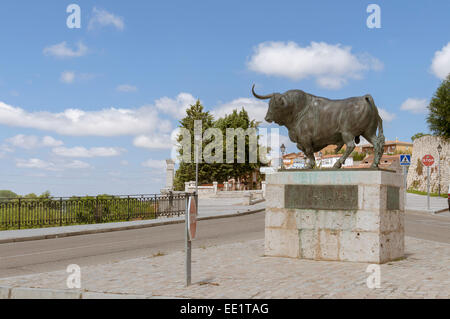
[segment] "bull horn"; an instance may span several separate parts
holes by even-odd
[[[273,94],[263,96],[256,94],[254,90],[255,86],[255,83],[252,88],[252,92],[253,94],[256,98],[264,100],[265,99],[269,99],[273,97]]]

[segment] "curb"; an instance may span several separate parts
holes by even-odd
[[[107,293],[92,292],[76,290],[65,290],[49,289],[31,288],[9,287],[0,286],[0,300],[7,299],[181,299],[179,298],[160,296],[151,296],[127,294]]]
[[[449,208],[445,208],[437,211],[434,211],[433,214],[436,214],[434,215],[441,213],[447,212],[450,211]]]
[[[31,241],[69,237],[82,235],[102,233],[118,231],[139,229],[160,226],[176,224],[185,223],[184,217],[183,219],[164,221],[149,224],[135,225],[128,226],[97,229],[84,230],[72,232],[65,232],[57,233],[53,234],[11,238],[0,240],[0,244]],[[198,219],[199,221],[215,219],[228,218],[248,215],[258,213],[266,210],[262,207],[261,209],[251,210],[229,214],[218,215],[214,216],[199,217]],[[0,294],[1,297],[1,291]]]

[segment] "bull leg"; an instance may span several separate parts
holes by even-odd
[[[335,153],[338,153],[341,149],[343,147],[344,143],[341,143],[337,144],[335,151]]]
[[[374,168],[378,168],[378,166],[379,164],[384,151],[382,147],[381,147],[377,136],[375,135],[376,134],[365,137],[367,136],[363,136],[374,146],[374,161],[371,167]]]
[[[308,169],[313,169],[316,163],[315,160],[313,149],[309,147],[305,148],[304,152],[307,158],[307,162],[305,168]]]
[[[342,135],[343,141],[344,141],[346,145],[346,149],[342,157],[335,163],[334,168],[339,169],[348,157],[353,151],[355,148],[355,139],[352,135],[347,133],[343,133]]]

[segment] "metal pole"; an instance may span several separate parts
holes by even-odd
[[[189,199],[190,195],[186,192],[186,202],[185,223],[185,244],[186,258],[185,262],[186,270],[186,287],[190,286],[191,284],[191,242],[189,239],[188,219],[189,217]]]
[[[430,168],[431,167],[427,166],[427,210],[430,210]]]
[[[198,193],[198,177],[199,161],[199,151],[198,153],[199,149],[198,144],[197,142],[195,146],[196,150],[195,149],[196,153],[196,193]]]
[[[60,197],[60,226],[62,226],[62,215],[63,211],[62,202],[62,197]]]
[[[407,171],[406,166],[403,166],[404,183],[405,192],[406,192],[407,186]]]
[[[438,176],[439,174],[438,181],[438,194],[440,198],[441,195],[441,183],[440,185],[441,179],[440,157],[440,151],[438,157],[439,155],[438,170]]]

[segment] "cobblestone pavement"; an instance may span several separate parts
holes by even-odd
[[[193,250],[193,285],[188,288],[184,287],[184,252],[177,252],[166,255],[162,252],[158,255],[126,260],[115,263],[83,267],[81,271],[82,289],[87,291],[192,298],[450,298],[450,245],[446,244],[406,237],[406,259],[381,265],[381,288],[371,289],[367,287],[366,281],[370,274],[366,272],[368,264],[362,263],[315,261],[263,256],[263,239],[204,248],[198,247]],[[63,271],[0,279],[0,286],[66,289],[66,279],[69,274]]]

